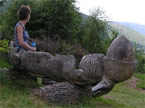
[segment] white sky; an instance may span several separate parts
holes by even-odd
[[[106,13],[110,20],[114,21],[131,22],[142,24],[145,24],[145,0],[76,0],[78,1],[77,6],[78,7],[80,7],[80,12],[82,12],[88,15],[90,10],[94,8],[101,7],[105,12],[106,10]]]

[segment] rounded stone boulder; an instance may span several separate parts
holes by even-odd
[[[113,41],[108,49],[107,53],[107,57],[104,58],[104,71],[105,75],[107,78],[112,80],[116,83],[124,81],[130,78],[136,70],[135,54],[134,51],[132,44],[123,36],[120,36],[118,37]]]
[[[103,65],[104,67],[103,63],[104,59],[105,56],[103,54],[95,53],[96,54],[91,54],[84,56],[80,62],[79,68],[83,70],[83,74],[90,84],[95,83],[95,84],[103,79],[102,78],[102,77],[104,73],[103,72]]]
[[[120,61],[113,59],[112,59],[105,57],[104,60],[104,71],[106,78],[110,79],[114,82],[117,83],[122,82],[128,79],[132,76],[136,69],[136,64],[137,63],[133,62]]]
[[[127,39],[123,36],[120,36],[115,39],[113,41],[108,49],[107,53],[107,57],[114,59],[120,60],[121,61],[134,62],[135,60],[135,55],[133,47],[129,40]]]

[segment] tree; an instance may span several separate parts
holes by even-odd
[[[143,47],[142,47],[138,44],[133,45],[135,46],[135,51],[137,63],[137,72],[144,73],[145,73],[145,53]]]
[[[43,24],[45,28],[46,31],[47,29],[47,33],[49,37],[55,39],[53,40],[60,38],[60,39],[71,40],[76,34],[78,28],[80,23],[81,18],[79,13],[78,10],[74,4],[75,2],[75,0],[45,0],[45,1],[43,5],[43,9],[44,11],[42,13],[43,19],[45,19],[45,23]]]
[[[105,17],[106,17],[103,11],[99,8],[95,10],[94,10],[90,16],[88,18],[85,24],[83,25],[85,26],[84,29],[85,35],[84,35],[82,43],[85,48],[89,50],[90,53],[96,53],[94,52],[101,53],[106,53],[106,51],[108,47],[110,44],[111,40],[108,34],[108,28],[109,30],[108,26],[109,27]]]

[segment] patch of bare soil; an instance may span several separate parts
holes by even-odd
[[[137,88],[136,85],[138,84],[138,80],[140,79],[137,78],[132,76],[129,80],[125,81],[127,82],[127,86],[130,88],[134,89],[138,89],[137,90],[141,88]]]
[[[133,76],[128,80],[125,82],[127,82],[127,86],[130,88],[137,90],[144,91],[142,88],[139,88],[135,86],[139,83],[138,82],[139,79]]]

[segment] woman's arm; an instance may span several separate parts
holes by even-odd
[[[23,34],[23,29],[21,25],[18,25],[17,28],[17,33],[19,45],[29,50],[36,51],[36,48],[29,46],[25,41],[24,43]]]

